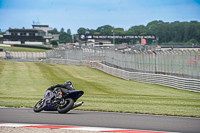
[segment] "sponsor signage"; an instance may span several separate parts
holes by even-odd
[[[146,39],[142,39],[142,44],[146,44]]]
[[[156,40],[156,35],[113,35],[115,36],[111,35],[79,35],[79,39],[81,40],[88,39],[147,39]]]

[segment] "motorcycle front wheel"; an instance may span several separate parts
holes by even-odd
[[[37,102],[33,109],[35,113],[36,112],[40,112],[44,109],[42,108],[44,104],[44,99],[42,99],[38,102]]]
[[[73,99],[69,98],[68,98],[64,100],[64,103],[58,106],[57,109],[59,113],[66,113],[72,109],[74,104],[74,103]]]

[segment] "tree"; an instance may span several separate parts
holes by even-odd
[[[98,30],[95,30],[101,34],[106,35],[112,35],[112,31],[115,29],[113,27],[109,25],[104,25],[106,26],[102,26],[96,29]]]
[[[64,28],[61,28],[60,33],[63,33],[64,32]]]
[[[170,40],[170,26],[168,22],[167,23],[163,23],[158,26],[156,30],[157,31],[156,35],[159,35],[159,39],[160,37],[159,41],[162,42],[168,43]]]
[[[89,34],[94,35],[96,32],[96,30],[92,29],[88,31],[91,33]]]
[[[188,34],[189,29],[189,25],[191,25],[187,22],[183,22],[182,24],[184,29],[183,38],[183,42],[187,42],[189,40],[188,37],[189,32]]]
[[[197,44],[197,40],[195,39],[191,39],[187,42],[190,44],[195,45]]]
[[[67,29],[67,34],[71,35],[71,30],[69,29]]]
[[[170,37],[171,35],[171,40],[174,42],[181,42],[182,41],[181,38],[182,35],[181,30],[180,22],[178,21],[174,21],[176,22],[171,23],[170,28],[171,26],[171,32]]]
[[[145,26],[144,25],[140,25],[138,26],[134,26],[129,29],[127,33],[129,34],[138,35],[143,35],[147,34],[147,30]]]
[[[70,35],[65,32],[61,32],[59,38],[59,43],[67,43],[68,41],[68,43],[72,41],[72,39],[71,35]]]
[[[86,29],[81,27],[82,28],[79,28],[77,32],[78,32],[79,36],[81,34],[85,34]]]
[[[156,26],[154,25],[159,25],[165,22],[161,21],[160,19],[159,21],[155,20],[156,21],[149,22],[146,27],[147,27],[148,30],[152,30],[151,29],[153,25]]]
[[[124,29],[122,28],[115,28],[114,31],[116,35],[124,35],[125,33]]]
[[[50,44],[54,45],[53,46],[53,47],[57,47],[58,45],[57,41],[55,40],[51,40]]]
[[[59,33],[55,27],[53,30],[49,31],[48,32],[52,34],[59,34]]]
[[[188,31],[189,29],[188,34],[188,40],[192,39],[196,39],[199,43],[200,41],[200,23],[199,23],[196,21],[191,21],[189,24],[189,28]]]

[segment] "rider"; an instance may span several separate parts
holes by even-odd
[[[76,90],[72,84],[72,82],[71,81],[67,81],[63,84],[58,84],[54,86],[52,86],[49,88],[48,89],[48,90],[55,91],[56,90],[58,92],[56,98],[57,99],[61,99],[62,98],[62,94],[63,92],[66,93],[69,91]]]

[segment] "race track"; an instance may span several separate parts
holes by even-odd
[[[137,114],[121,113],[101,112],[85,111],[78,111],[74,110],[69,112],[66,114],[58,114],[58,112],[53,111],[49,112],[45,111],[38,113],[34,113],[32,109],[22,108],[0,108],[0,123],[18,123],[41,124],[46,124],[69,125],[86,126],[95,127],[104,127],[115,128],[138,129],[142,130],[165,131],[171,132],[194,133],[200,133],[200,118],[178,117],[168,116],[148,115]]]

